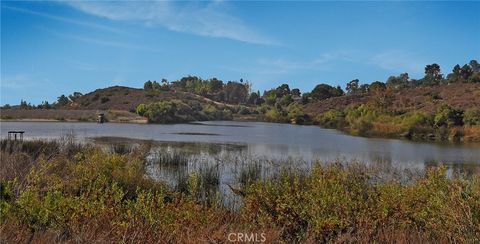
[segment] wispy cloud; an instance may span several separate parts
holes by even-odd
[[[418,73],[423,71],[424,65],[428,63],[427,61],[415,55],[405,51],[395,50],[388,50],[379,53],[371,57],[369,60],[370,63],[380,67],[387,70],[401,72],[409,72]]]
[[[76,1],[74,2],[68,2],[69,5],[86,13],[114,20],[125,21],[138,21],[150,26],[161,26],[172,31],[195,34],[202,36],[224,38],[250,43],[271,45],[272,44],[279,44],[274,39],[264,36],[246,25],[241,19],[228,15],[222,3],[216,2],[206,3],[202,2],[188,3],[169,2],[165,1],[143,2],[126,1],[120,2],[104,2]]]
[[[15,75],[7,74],[2,74],[1,78],[0,87],[3,89],[22,89],[35,87],[42,86],[46,84],[52,82],[48,79],[35,77],[31,75],[23,74],[13,74]]]
[[[87,43],[101,45],[105,46],[123,48],[141,50],[153,52],[162,52],[164,51],[158,49],[149,47],[145,45],[139,45],[131,43],[108,40],[90,37],[71,34],[63,33],[51,30],[44,30],[46,31],[60,37]]]
[[[257,64],[264,70],[269,70],[276,73],[286,73],[296,71],[306,70],[310,70],[323,71],[330,70],[333,62],[340,61],[354,61],[351,52],[347,51],[337,51],[325,53],[316,58],[310,60],[302,61],[293,61],[288,59],[282,58],[265,58],[257,60]]]
[[[63,59],[63,61],[65,61],[70,64],[73,68],[84,71],[91,71],[98,70],[97,66],[95,66],[89,63],[77,60],[71,59]]]
[[[54,15],[42,12],[35,11],[27,9],[10,6],[6,6],[2,5],[2,8],[22,13],[38,16],[58,21],[77,25],[86,27],[93,28],[105,31],[117,33],[121,33],[125,34],[126,32],[122,30],[99,24],[88,22],[73,19],[61,16]]]

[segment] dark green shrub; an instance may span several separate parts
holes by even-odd
[[[454,109],[452,108],[448,105],[442,105],[437,111],[434,118],[434,122],[435,126],[439,127],[443,126],[447,126],[447,127],[463,125],[463,111]]]
[[[240,109],[238,110],[238,114],[244,115],[251,114],[250,109],[248,107],[244,106],[240,106]]]
[[[345,115],[344,113],[334,109],[332,109],[316,117],[316,122],[318,122],[321,126],[329,128],[339,128],[345,126]]]
[[[470,108],[465,111],[463,120],[465,125],[480,125],[480,108]]]

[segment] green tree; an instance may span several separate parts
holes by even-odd
[[[360,84],[359,91],[359,92],[364,93],[368,93],[369,91],[369,89],[370,85],[368,84],[362,84],[361,86]]]
[[[161,89],[161,85],[156,81],[153,81],[152,84],[152,89],[155,90],[160,90]]]
[[[28,103],[22,99],[21,98],[20,107],[22,109],[29,109],[31,107],[30,103],[26,104]]]
[[[299,97],[297,98],[301,97],[301,94],[300,89],[296,88],[295,88],[291,90],[291,95],[294,97]]]
[[[175,113],[177,108],[177,104],[175,102],[171,101],[164,101],[160,102],[149,104],[143,114],[143,115],[147,117],[150,122],[157,122],[161,123],[176,122],[175,115]]]
[[[346,88],[347,93],[350,94],[354,94],[358,92],[359,86],[359,80],[357,79],[355,79],[347,83]]]
[[[67,98],[65,95],[61,95],[61,96],[57,98],[57,105],[60,106],[64,106],[68,104],[69,102],[68,96]]]
[[[290,89],[288,84],[283,84],[281,85],[275,89],[275,94],[277,98],[282,98],[283,96],[290,95]]]
[[[144,90],[152,90],[153,88],[153,84],[149,79],[148,81],[144,83]]]
[[[438,64],[434,63],[435,64],[426,65],[425,68],[425,75],[423,79],[423,84],[427,86],[436,85],[440,84],[443,78],[443,75],[439,72],[441,72],[440,66]]]
[[[223,81],[216,78],[212,78],[211,80],[210,78],[210,84],[209,82],[210,87],[210,91],[214,93],[216,93],[222,90],[223,88]]]
[[[395,89],[400,89],[408,87],[409,83],[409,77],[408,73],[403,73],[398,76],[391,76],[387,79],[386,84],[386,85]]]
[[[79,92],[74,92],[73,94],[69,95],[69,99],[73,102],[77,101],[77,100],[83,96],[83,94]]]
[[[457,83],[461,81],[462,71],[462,69],[459,64],[455,65],[452,71],[453,72],[447,75],[447,79],[449,83]]]
[[[470,67],[471,67],[473,72],[476,73],[480,73],[480,64],[476,61],[478,60],[471,60],[469,63]]]
[[[448,105],[444,104],[437,111],[434,118],[434,122],[435,126],[439,127],[444,126],[450,127],[453,126],[458,126],[463,124],[463,111],[454,109]]]
[[[467,64],[465,64],[461,69],[461,74],[460,72],[462,79],[463,82],[467,82],[469,79],[469,78],[473,73],[473,71],[471,67]]]
[[[381,92],[385,90],[386,88],[386,84],[382,82],[378,81],[374,81],[376,82],[372,82],[369,86],[369,92]]]
[[[344,93],[342,89],[338,86],[336,88],[331,86],[327,84],[319,84],[312,90],[311,95],[314,99],[319,100],[324,100],[329,98],[334,97],[342,96]]]
[[[248,95],[248,88],[242,83],[231,81],[229,81],[224,87],[223,91],[225,92],[225,102],[233,104],[243,103],[247,101]]]
[[[251,93],[248,99],[248,103],[250,104],[257,105],[261,104],[263,101],[263,99],[258,95],[259,94],[254,92],[252,93]]]
[[[38,109],[51,109],[52,107],[49,103],[48,101],[44,101],[36,107],[40,108]]]

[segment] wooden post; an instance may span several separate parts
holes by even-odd
[[[11,140],[12,138],[12,134],[13,136],[14,141],[17,141],[17,139],[21,141],[23,141],[23,134],[26,132],[24,131],[8,131],[8,140]]]

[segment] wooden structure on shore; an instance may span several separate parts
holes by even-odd
[[[99,123],[103,123],[107,120],[105,120],[105,116],[104,113],[98,113],[97,122]]]
[[[25,132],[26,131],[8,131],[8,140],[12,140],[12,139],[16,141],[18,138],[18,140],[23,141],[23,136]]]

